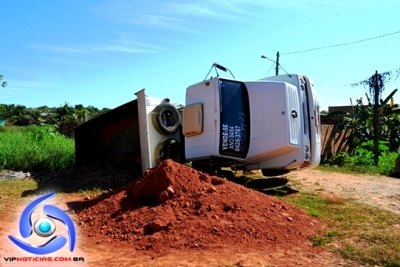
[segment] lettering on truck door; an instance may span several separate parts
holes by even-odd
[[[247,155],[249,147],[250,131],[250,113],[248,93],[244,83],[240,82],[220,79],[220,102],[221,106],[220,121],[220,139],[219,154],[229,156],[240,158],[245,158]]]

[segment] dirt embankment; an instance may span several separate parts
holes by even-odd
[[[86,235],[87,242],[112,247],[113,251],[130,251],[135,254],[136,260],[140,258],[147,264],[201,266],[200,262],[207,264],[243,264],[247,266],[273,265],[284,266],[326,266],[336,262],[333,258],[326,259],[326,253],[312,246],[309,238],[319,232],[322,227],[320,223],[297,208],[272,197],[215,176],[210,176],[183,165],[167,160],[147,172],[142,178],[115,194],[72,205],[77,212],[77,225]],[[218,257],[211,262],[209,257]],[[138,264],[132,259],[131,264]],[[193,257],[201,257],[197,261]]]
[[[130,185],[124,190],[103,200],[92,206],[79,212],[79,224],[88,230],[89,236],[98,239],[121,242],[122,247],[128,244],[134,249],[139,250],[165,251],[171,248],[217,248],[229,245],[248,248],[271,247],[280,246],[289,248],[301,244],[311,245],[308,238],[317,233],[320,228],[320,223],[295,207],[280,201],[274,198],[246,188],[217,177],[207,175],[183,165],[167,160],[145,174],[143,178]]]

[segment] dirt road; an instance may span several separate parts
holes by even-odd
[[[333,254],[317,247],[311,248],[306,244],[288,249],[277,248],[269,250],[252,248],[248,250],[230,245],[229,246],[207,250],[201,249],[184,249],[165,251],[157,255],[143,251],[136,251],[128,246],[117,246],[111,241],[101,241],[86,237],[88,233],[82,233],[78,224],[78,236],[77,247],[74,254],[85,257],[85,263],[73,264],[77,266],[358,266],[348,262]],[[356,201],[400,214],[400,179],[377,176],[334,173],[316,170],[311,170],[290,174],[289,178],[295,188],[304,192],[313,192],[331,197],[333,196]],[[0,233],[0,256],[26,256],[26,253],[22,252],[10,243],[7,236],[11,231],[15,232],[18,216],[13,209],[4,210],[0,216],[1,220]],[[58,194],[54,204],[70,213],[75,221],[78,217],[69,210],[66,203],[83,199],[82,194]],[[0,266],[18,266],[5,263],[2,258],[0,262]],[[28,203],[35,197],[30,197],[23,201]],[[62,255],[70,255],[64,250]],[[22,206],[15,210],[22,210]],[[49,264],[48,266],[62,266]],[[12,202],[6,204],[11,206]],[[20,266],[31,266],[26,264]]]
[[[306,170],[304,171],[296,172],[289,175],[289,179],[293,182],[298,190],[316,193],[327,196],[334,196],[354,201],[376,207],[393,212],[400,215],[400,179],[392,178],[383,176],[359,174],[347,174],[335,172],[331,172],[316,170]]]

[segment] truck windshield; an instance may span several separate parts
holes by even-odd
[[[236,81],[225,80],[221,79],[219,84],[220,94],[220,140],[219,153],[223,155],[241,158],[246,158],[249,149],[250,129],[250,116],[249,99],[247,89],[244,83]]]

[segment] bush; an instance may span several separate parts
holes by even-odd
[[[74,140],[66,137],[58,132],[54,126],[29,126],[27,127],[19,127],[5,128],[0,131],[0,168],[25,171],[55,171],[69,168],[74,165]]]
[[[327,161],[328,165],[341,166],[345,166],[351,163],[351,157],[348,153],[344,152],[340,152],[336,154],[333,157]]]
[[[381,141],[379,144],[379,162],[378,166],[374,166],[373,145],[373,141],[368,141],[363,143],[356,149],[352,155],[348,153],[344,152],[337,153],[337,154],[327,161],[327,165],[339,166],[347,170],[360,172],[375,173],[385,175],[391,175],[394,173],[395,165],[395,161],[399,153],[391,152],[389,151],[387,142]]]

